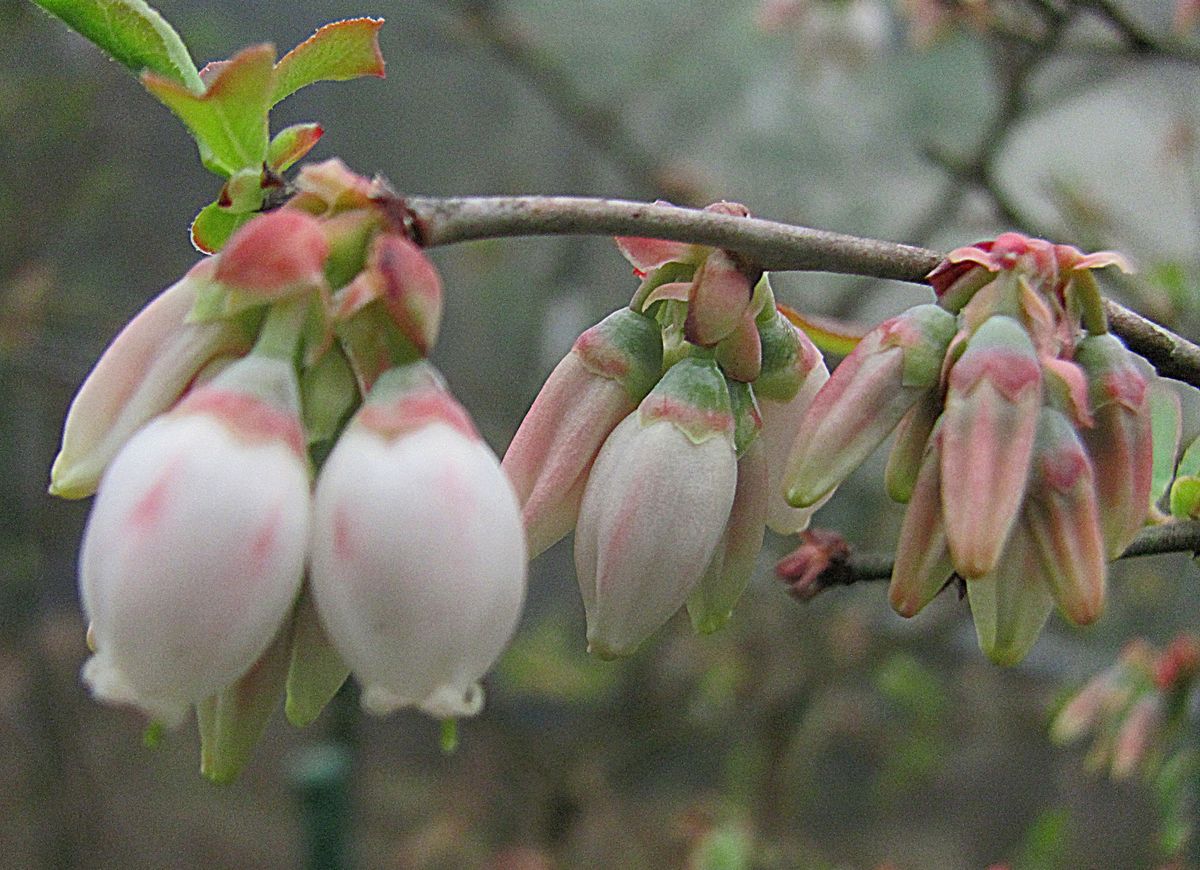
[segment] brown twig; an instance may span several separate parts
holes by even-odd
[[[944,255],[932,250],[754,218],[747,218],[680,207],[599,198],[522,196],[449,198],[410,197],[403,200],[419,243],[429,247],[477,239],[537,235],[634,235],[695,243],[739,251],[767,271],[824,271],[920,283]],[[1164,374],[1200,387],[1200,348],[1188,340],[1113,302],[1106,303],[1113,331]]]

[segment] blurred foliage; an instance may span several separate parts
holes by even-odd
[[[1088,631],[1053,625],[1021,668],[1002,672],[977,654],[965,603],[946,595],[912,624],[893,616],[879,586],[836,590],[800,607],[761,572],[727,630],[700,640],[679,618],[634,659],[611,664],[588,659],[569,548],[559,545],[534,562],[526,623],[488,684],[488,710],[461,726],[457,752],[441,753],[438,724],[414,715],[358,719],[352,695],[302,733],[277,722],[242,780],[219,790],[196,778],[193,741],[166,734],[156,751],[142,747],[137,717],[90,703],[76,681],[85,646],[74,598],[74,557],[87,506],[53,503],[43,493],[60,423],[74,388],[122,322],[194,261],[187,224],[219,188],[197,163],[190,139],[133,79],[25,1],[0,3],[0,330],[0,780],[0,844],[10,867],[296,867],[325,844],[300,779],[321,751],[348,752],[349,789],[337,825],[350,825],[345,860],[361,867],[981,868],[1002,861],[1016,868],[1153,866],[1162,857],[1156,796],[1141,782],[1108,783],[1083,771],[1083,750],[1054,750],[1045,738],[1046,715],[1059,686],[1098,671],[1134,633],[1160,641],[1195,623],[1200,600],[1196,569],[1184,555],[1125,562],[1113,571],[1110,613]],[[311,157],[340,156],[359,172],[383,171],[399,190],[432,194],[563,192],[648,198],[690,190],[698,199],[735,198],[762,216],[948,248],[1013,228],[1130,254],[1142,272],[1105,290],[1195,336],[1198,260],[1196,118],[1200,117],[1194,37],[1170,41],[1186,55],[1132,53],[1120,27],[1078,5],[996,0],[1000,32],[949,19],[918,47],[903,4],[872,0],[807,4],[809,17],[766,30],[758,0],[566,4],[542,0],[449,0],[370,6],[339,0],[304,5],[159,2],[201,63],[262,39],[293,46],[324,21],[381,14],[388,81],[310,88],[276,109],[278,127],[318,117],[328,131]],[[494,447],[502,450],[542,380],[579,332],[628,298],[635,280],[606,240],[540,239],[487,242],[434,251],[449,297],[438,362]],[[774,276],[778,297],[804,312],[869,324],[925,298],[920,288],[818,275]],[[900,519],[879,488],[882,452],[817,517],[863,548],[889,548]],[[1109,2],[1155,34],[1170,27],[1171,3]],[[1038,10],[1063,6],[1074,18],[1055,43],[1036,48],[1053,23]],[[989,141],[996,146],[982,170],[967,158]],[[772,537],[762,565],[794,546]],[[1014,70],[1028,70],[1012,108]]]

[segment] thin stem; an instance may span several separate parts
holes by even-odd
[[[925,248],[853,236],[755,218],[740,217],[675,206],[586,197],[520,196],[449,198],[410,197],[393,201],[411,226],[415,240],[427,247],[488,238],[536,235],[633,235],[709,245],[740,252],[767,271],[807,270],[850,274],[920,283],[944,255]],[[1148,359],[1160,373],[1200,387],[1200,347],[1110,300],[1103,301],[1112,332],[1122,338],[1132,350]]]
[[[1179,521],[1148,527],[1142,530],[1119,558],[1122,559],[1182,551],[1196,553],[1200,550],[1200,521]],[[890,580],[893,566],[892,555],[866,553],[852,555],[811,582],[814,587],[821,587],[815,591],[837,585],[852,585],[858,582]]]
[[[872,276],[920,283],[942,256],[931,250],[753,218],[748,218],[668,205],[583,197],[539,196],[430,198],[412,196],[404,200],[413,220],[418,242],[428,247],[484,238],[538,235],[634,235],[694,243],[740,251],[765,270],[808,270]]]

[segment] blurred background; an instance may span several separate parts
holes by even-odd
[[[769,535],[758,575],[726,631],[700,639],[678,618],[631,660],[608,664],[588,658],[569,541],[533,562],[529,607],[516,640],[487,682],[489,704],[480,718],[461,724],[458,752],[441,753],[436,723],[414,713],[373,720],[358,714],[352,688],[305,732],[277,720],[239,782],[219,788],[201,779],[191,723],[147,749],[138,715],[92,703],[77,679],[86,648],[75,592],[75,557],[88,506],[44,495],[62,419],[75,389],[119,326],[198,258],[186,235],[191,216],[218,191],[181,126],[124,71],[23,0],[0,0],[0,591],[0,855],[9,867],[220,868],[335,866],[417,868],[987,868],[1159,867],[1162,802],[1137,776],[1117,783],[1087,768],[1086,746],[1054,747],[1045,734],[1057,704],[1137,634],[1159,643],[1198,623],[1200,572],[1185,556],[1144,558],[1114,566],[1108,615],[1095,628],[1073,630],[1056,617],[1022,666],[999,670],[978,653],[966,605],[947,593],[912,623],[892,614],[880,583],[833,590],[804,605],[789,598],[770,567],[797,542]],[[381,15],[388,79],[316,86],[279,106],[272,126],[316,119],[328,131],[311,158],[339,156],[360,173],[383,172],[400,192],[439,195],[567,192],[698,204],[729,197],[763,217],[946,249],[1014,229],[1131,255],[1140,271],[1105,291],[1192,337],[1200,336],[1200,47],[1192,3],[1163,0],[692,0],[410,0],[158,3],[202,64],[260,40],[288,49],[330,19]],[[446,323],[435,360],[499,453],[546,376],[580,331],[628,300],[636,282],[609,240],[552,238],[483,242],[432,251],[448,287]],[[776,276],[777,296],[803,311],[867,325],[929,297],[921,287],[816,274]],[[890,550],[902,513],[882,493],[882,450],[816,518],[865,550]]]

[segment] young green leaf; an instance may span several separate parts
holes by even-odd
[[[851,324],[824,317],[802,314],[789,306],[780,304],[778,308],[788,320],[804,332],[817,348],[823,352],[843,357],[849,355],[865,334],[866,330]]]
[[[277,133],[270,142],[267,160],[268,165],[274,172],[282,172],[289,168],[312,148],[325,132],[319,124],[311,123],[304,123],[290,126]]]
[[[207,89],[201,94],[193,93],[172,80],[151,72],[143,74],[142,79],[146,88],[182,120],[198,143],[204,164],[218,174],[229,176],[241,168],[261,168],[268,154],[268,117],[275,78],[274,47],[264,44],[245,49],[226,62],[219,64],[207,80]]]
[[[206,255],[218,252],[233,233],[242,225],[254,217],[254,213],[233,213],[223,208],[218,203],[213,202],[203,208],[193,220],[190,231],[191,240],[195,248]]]
[[[382,19],[358,18],[335,22],[322,26],[308,39],[287,53],[278,63],[275,87],[271,100],[272,106],[296,91],[317,81],[340,81],[368,75],[384,77],[384,62],[378,43],[378,31],[384,23]]]
[[[59,19],[110,55],[114,59],[137,73],[147,70],[164,77],[194,93],[203,92],[203,84],[187,49],[179,35],[161,15],[142,0],[33,0],[42,8]]]

